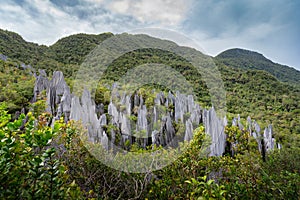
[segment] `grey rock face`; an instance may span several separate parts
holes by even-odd
[[[95,104],[94,102],[91,98],[89,91],[85,90],[84,90],[81,98],[81,102],[80,102],[78,97],[74,96],[72,99],[71,109],[70,114],[70,119],[77,120],[81,120],[83,124],[87,127],[89,140],[93,142],[100,142],[103,144],[105,144],[104,148],[108,148],[108,142],[109,141],[102,137],[107,137],[103,129],[104,126],[107,125],[107,121],[106,116],[105,114],[101,115],[99,119],[98,118],[96,112]]]
[[[161,105],[161,93],[158,93],[156,96],[155,100],[154,101],[155,105]]]
[[[61,99],[61,103],[60,104],[61,108],[61,112],[64,113],[66,123],[68,121],[69,121],[71,109],[71,102],[72,98],[69,87],[65,88],[63,95]]]
[[[102,114],[99,119],[100,126],[103,127],[107,125],[107,119],[105,114]]]
[[[103,136],[101,137],[101,141],[102,147],[107,150],[108,150],[108,142],[109,144],[108,138],[105,132],[103,132]]]
[[[32,101],[35,102],[36,102],[39,94],[43,91],[48,89],[50,83],[47,77],[47,75],[45,71],[46,70],[39,70],[39,75],[37,76],[36,74],[35,77],[36,79],[34,87],[34,96]]]
[[[169,113],[168,113],[166,117],[166,122],[165,124],[166,128],[165,139],[167,143],[170,143],[174,137],[175,133],[175,130],[172,123],[172,120]]]
[[[110,103],[108,107],[108,114],[112,116],[113,122],[117,124],[119,123],[119,113],[115,105],[111,102]]]
[[[84,113],[81,106],[79,97],[75,96],[72,99],[71,103],[71,107],[70,118],[71,119],[78,121],[80,120]]]
[[[46,106],[47,106],[46,110],[56,117],[55,118],[55,119],[59,119],[62,115],[63,114],[65,115],[65,119],[69,120],[68,119],[70,115],[71,107],[71,95],[69,87],[66,83],[63,76],[62,72],[58,71],[55,71],[47,89],[47,97]]]
[[[134,96],[134,106],[137,107],[140,105],[139,97],[136,93]]]
[[[153,108],[153,116],[152,123],[153,127],[151,128],[155,129],[156,127],[155,126],[156,124],[154,123],[157,123],[159,119],[159,114],[155,105]]]
[[[263,139],[266,152],[271,150],[274,149],[275,145],[275,140],[272,136],[273,134],[273,130],[272,125],[270,125],[266,128],[265,128],[263,136]]]
[[[51,81],[48,80],[46,73],[44,70],[39,70],[39,75],[35,75],[36,79],[34,89],[34,96],[32,100],[32,102],[36,102],[38,100],[38,96],[40,95],[42,91],[46,91],[47,100],[46,103],[46,107],[47,105],[46,111],[51,113],[54,117],[54,120],[52,123],[56,120],[61,119],[59,118],[63,115],[66,122],[68,121],[70,117],[71,107],[72,96],[70,92],[70,90],[64,79],[62,72],[57,71],[53,73],[53,76]]]
[[[237,118],[233,118],[232,122],[232,126],[238,126],[241,131],[242,129],[243,131],[244,127],[241,122],[240,116],[239,114]]]
[[[186,122],[186,127],[184,140],[186,141],[190,141],[192,139],[193,135],[193,129],[194,131],[193,126],[193,125],[190,119],[189,118]]]
[[[102,103],[98,105],[96,105],[96,111],[97,115],[101,115],[104,114],[104,104]]]
[[[201,118],[201,109],[199,105],[197,104],[195,104],[193,110],[191,112],[191,119],[190,117],[192,124],[193,122],[193,127],[195,128],[200,124],[202,116]]]
[[[206,133],[210,135],[212,144],[211,143],[209,156],[221,156],[224,152],[225,150],[226,136],[224,132],[225,126],[224,120],[220,120],[217,116],[216,112],[215,112],[214,108],[209,109],[211,110],[204,110],[203,113],[203,121],[205,128]]]
[[[7,61],[8,57],[2,54],[0,54],[0,60]]]
[[[104,149],[113,149],[115,145],[119,145],[132,144],[136,142],[143,147],[153,144],[165,146],[173,142],[176,134],[175,126],[181,123],[185,125],[184,136],[185,141],[191,140],[193,136],[193,130],[203,123],[206,133],[211,137],[212,143],[209,148],[209,156],[219,156],[224,153],[226,143],[225,126],[227,126],[227,118],[220,119],[213,108],[207,110],[200,107],[194,100],[193,96],[182,94],[178,92],[174,95],[170,92],[166,95],[163,92],[157,93],[154,99],[154,106],[149,108],[144,104],[145,99],[136,93],[132,94],[127,94],[124,92],[118,92],[118,85],[114,83],[111,101],[108,106],[108,113],[105,112],[103,103],[96,105],[92,98],[89,90],[84,90],[81,97],[74,96],[70,93],[70,89],[67,85],[61,72],[54,72],[51,82],[48,80],[45,71],[40,70],[35,82],[34,93],[34,101],[36,101],[40,93],[45,89],[47,93],[47,111],[53,114],[54,117],[53,122],[63,116],[66,121],[73,120],[80,120],[86,128],[88,132],[88,137],[91,142],[101,143]],[[280,144],[276,144],[273,136],[273,130],[271,125],[266,128],[262,137],[260,126],[248,116],[246,128],[253,137],[257,140],[259,149],[261,152],[264,145],[266,152],[274,148],[281,148]],[[232,125],[244,131],[244,127],[239,116],[233,119]]]
[[[261,135],[261,129],[259,125],[256,121],[252,121],[250,117],[247,118],[247,124],[248,126],[247,130],[249,131],[250,135],[254,137],[256,139],[258,146],[259,151],[263,153],[263,152],[267,152],[275,148],[281,149],[281,146],[278,142],[276,145],[276,142],[274,138],[273,137],[273,130],[272,125],[267,125],[269,126],[265,128],[263,135]],[[243,128],[242,124],[239,128],[242,130]]]
[[[175,120],[177,123],[180,119],[181,122],[184,122],[184,115],[187,111],[187,109],[186,96],[181,94],[177,91],[176,93],[175,102]]]
[[[252,135],[256,140],[258,144],[258,146],[260,153],[262,150],[262,140],[260,132],[261,130],[259,125],[255,122],[255,121],[251,123],[250,128],[252,124],[254,130],[251,132],[250,132]]]
[[[130,121],[126,115],[127,114],[120,113],[120,118],[121,130],[123,141],[125,144],[126,140],[131,139],[131,134],[132,136],[131,130]]]
[[[152,143],[153,144],[159,145],[158,141],[158,137],[159,131],[155,130],[151,132],[153,133],[151,135]]]
[[[33,67],[30,65],[25,65],[23,62],[20,66],[21,68],[25,70],[29,69],[31,72],[34,71]]]
[[[145,105],[142,106],[142,107],[138,109],[137,124],[137,131],[144,131],[147,135],[148,126],[147,119],[146,115],[147,117],[147,109]]]

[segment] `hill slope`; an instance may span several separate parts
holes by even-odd
[[[66,37],[59,40],[54,44],[49,47],[43,45],[39,45],[35,43],[25,41],[21,36],[16,33],[0,29],[0,53],[12,59],[15,59],[24,63],[33,65],[33,67],[40,68],[50,69],[54,70],[61,67],[62,65],[71,64],[75,64],[80,65],[86,55],[105,39],[112,36],[112,33],[103,33],[98,35],[90,34],[77,34]]]
[[[261,54],[256,52],[251,51],[242,49],[231,49],[223,52],[216,56],[215,59],[224,64],[231,67],[244,69],[261,70],[265,71],[271,74],[281,81],[287,83],[295,85],[300,85],[300,72],[293,68],[275,63],[270,60],[266,58]]]
[[[25,41],[21,36],[16,33],[0,29],[0,53],[5,55],[13,59],[17,59],[22,62],[26,64],[29,64],[36,65],[39,60],[45,59],[45,52],[47,51],[47,47],[43,45],[40,45],[33,43]]]
[[[49,47],[48,51],[56,61],[66,64],[79,64],[84,61],[83,60],[85,56],[104,40],[112,36],[114,34],[110,33],[105,33],[97,35],[87,34],[78,34],[66,37],[59,40],[56,43]]]

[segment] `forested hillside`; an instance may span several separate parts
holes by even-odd
[[[72,73],[76,70],[83,60],[86,55],[92,50],[101,42],[112,35],[111,33],[105,33],[97,35],[80,34],[74,35],[61,39],[54,44],[48,47],[43,45],[39,45],[31,42],[26,42],[21,36],[16,33],[0,29],[0,53],[12,59],[14,59],[23,63],[32,65],[36,70],[41,68],[46,69],[49,73],[55,70],[62,70],[68,74]]]
[[[275,63],[270,60],[266,58],[261,54],[256,52],[251,51],[242,49],[231,49],[223,52],[216,56],[216,60],[217,60],[226,65],[232,67],[240,69],[251,70],[262,70],[267,72],[271,74],[281,81],[287,83],[299,86],[300,82],[300,72],[293,68]]]

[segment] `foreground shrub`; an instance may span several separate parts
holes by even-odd
[[[67,168],[61,160],[57,159],[56,155],[57,151],[51,144],[59,132],[59,124],[56,124],[53,129],[47,126],[45,119],[48,117],[45,115],[40,115],[37,120],[30,112],[27,116],[22,115],[16,120],[11,122],[11,117],[5,110],[5,105],[1,104],[0,107],[0,172],[0,199],[65,199],[74,196],[80,198],[80,192],[75,183],[69,183],[67,173]]]

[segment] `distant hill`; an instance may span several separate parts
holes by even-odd
[[[35,43],[25,41],[21,36],[13,32],[0,29],[0,53],[14,59],[16,59],[26,64],[30,64],[35,67],[46,68],[49,72],[55,69],[61,69],[63,65],[80,65],[83,61],[86,55],[94,49],[99,44],[104,40],[112,36],[112,33],[104,33],[96,35],[94,34],[77,34],[62,38],[52,45],[48,47],[44,45],[39,45]],[[237,48],[224,51],[215,57],[214,60],[228,66],[241,69],[252,70],[262,70],[267,72],[274,76],[280,81],[294,85],[300,86],[300,72],[293,68],[275,63],[265,57],[259,53],[247,50]]]
[[[54,44],[48,47],[44,45],[39,45],[35,43],[25,41],[21,36],[16,33],[9,31],[0,29],[0,54],[7,56],[12,59],[17,59],[17,60],[26,64],[30,64],[36,68],[42,68],[47,69],[48,72],[59,69],[63,68],[62,66],[67,64],[72,65],[80,65],[86,55],[104,40],[113,35],[112,33],[103,33],[98,35],[90,34],[77,34],[66,37],[59,40]]]
[[[300,86],[300,72],[293,68],[283,65],[275,63],[268,59],[263,56],[262,54],[255,52],[247,50],[241,49],[236,48],[236,49],[227,50],[221,53],[214,58],[226,65],[231,67],[249,70],[249,69],[254,70],[263,70],[271,74],[281,81],[287,83]]]
[[[16,33],[9,31],[0,29],[0,53],[5,55],[13,59],[18,59],[18,60],[27,64],[32,63],[30,64],[35,64],[40,60],[45,58],[45,52],[47,51],[47,47],[43,45],[39,45],[35,43],[25,41],[21,36]]]
[[[103,41],[113,35],[112,33],[105,33],[97,35],[87,34],[78,34],[69,36],[61,39],[56,42],[56,43],[49,47],[48,51],[56,61],[66,64],[78,64],[82,63],[85,56],[89,53],[98,45]]]

